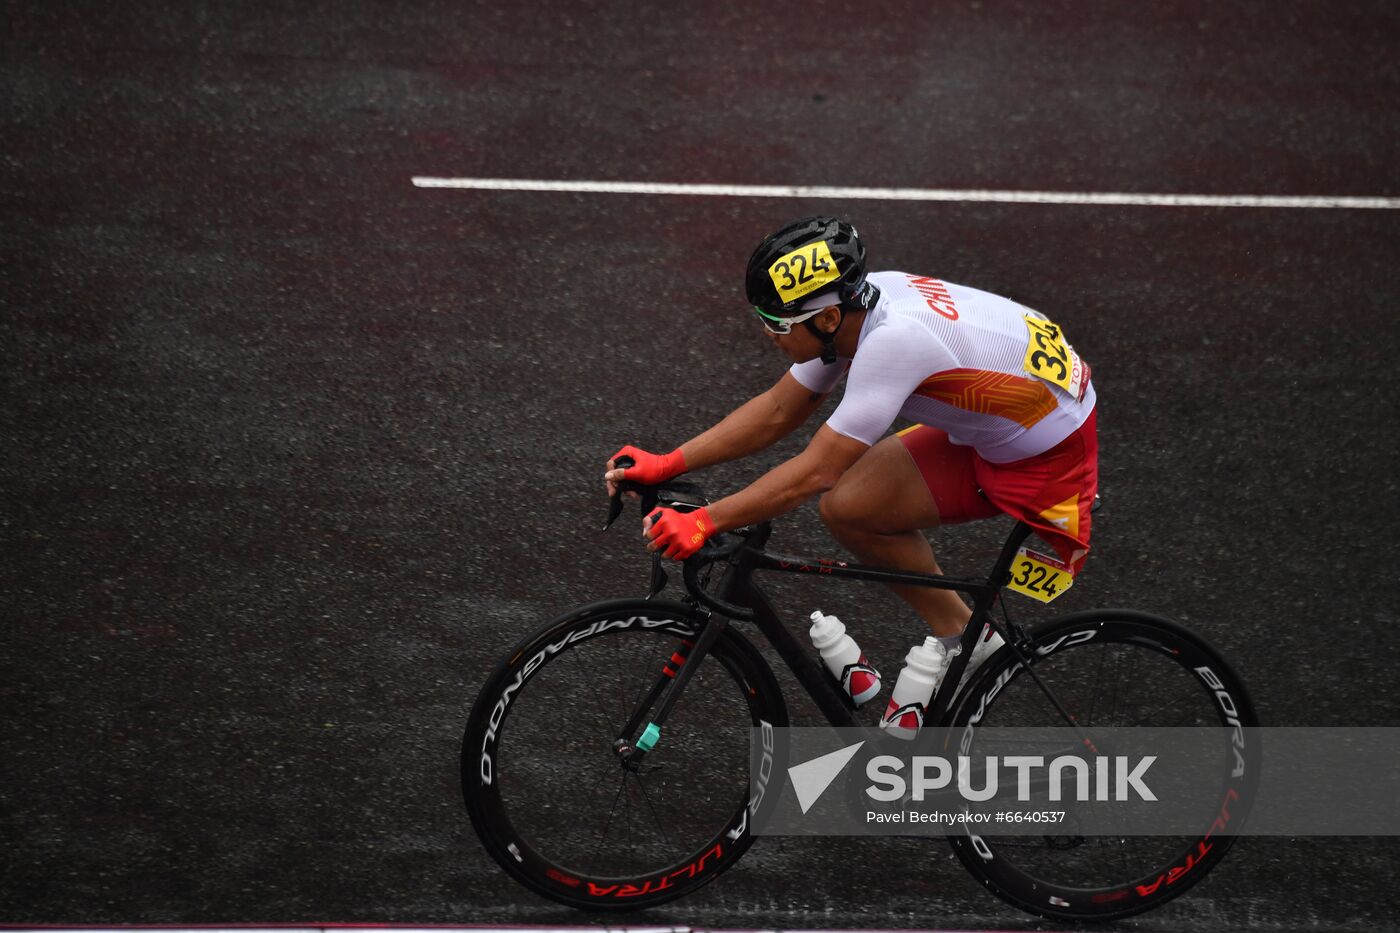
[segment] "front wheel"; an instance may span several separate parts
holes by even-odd
[[[1194,797],[1204,803],[1189,821],[1200,828],[1186,835],[1078,835],[1070,828],[1040,835],[1011,836],[966,832],[948,837],[966,867],[996,895],[1030,913],[1063,920],[1105,920],[1137,914],[1161,905],[1201,880],[1226,854],[1253,804],[1260,773],[1261,750],[1256,734],[1245,731],[1259,724],[1241,678],[1208,643],[1175,623],[1142,613],[1112,610],[1075,613],[1032,629],[1035,671],[1088,736],[1096,729],[1146,727],[1187,731],[1202,742],[1201,772],[1192,778]],[[976,680],[966,689],[953,716],[952,736],[965,748],[972,748],[986,729],[1004,727],[1066,727],[1066,719],[1008,648],[1003,648],[978,669]],[[1049,804],[1046,809],[1064,810],[1064,804]]]
[[[634,745],[655,701],[704,623],[704,614],[671,602],[630,600],[589,605],[554,621],[520,645],[484,684],[466,726],[461,759],[462,786],[467,810],[483,845],[509,874],[539,894],[569,906],[597,910],[641,909],[688,894],[732,865],[752,841],[750,818],[750,738],[753,728],[770,731],[787,723],[785,708],[773,673],[750,643],[728,628],[698,665],[666,721],[657,745],[638,762],[618,753],[619,744]]]

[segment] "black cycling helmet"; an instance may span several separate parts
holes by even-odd
[[[830,216],[816,216],[793,221],[764,239],[751,256],[746,271],[746,291],[748,300],[764,317],[781,318],[797,316],[804,304],[815,298],[835,292],[845,310],[868,310],[874,303],[879,291],[866,282],[866,250],[853,226]]]

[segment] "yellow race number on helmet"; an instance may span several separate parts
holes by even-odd
[[[802,297],[840,278],[836,262],[832,256],[827,242],[823,240],[802,246],[781,256],[768,267],[768,272],[779,298],[785,303]]]

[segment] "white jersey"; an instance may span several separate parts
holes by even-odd
[[[880,299],[864,319],[855,356],[826,366],[818,359],[792,366],[791,373],[805,388],[825,395],[848,373],[846,392],[827,424],[841,434],[873,446],[898,417],[945,430],[954,444],[972,446],[987,461],[1005,463],[1033,456],[1051,449],[1082,425],[1094,408],[1096,398],[1088,367],[1066,341],[1059,328],[1037,312],[997,295],[931,278],[889,271],[870,274],[869,280],[880,288]]]

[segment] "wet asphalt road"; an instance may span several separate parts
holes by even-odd
[[[478,684],[500,654],[539,622],[583,600],[639,593],[645,568],[632,524],[601,538],[600,463],[624,441],[670,449],[779,377],[783,366],[744,312],[739,275],[752,243],[782,220],[821,209],[851,217],[871,244],[873,263],[1003,292],[1051,314],[1093,366],[1100,397],[1103,495],[1090,571],[1064,600],[1072,608],[1126,604],[1187,621],[1236,659],[1269,725],[1397,725],[1396,436],[1400,216],[1396,212],[1122,208],[426,191],[409,184],[413,175],[1241,194],[1400,195],[1400,16],[1391,5],[961,3],[776,6],[742,13],[738,5],[253,3],[6,6],[11,27],[0,39],[0,441],[3,624],[0,628],[0,923],[589,922],[514,887],[481,852],[458,803],[455,743]],[[1027,921],[980,891],[942,846],[912,840],[763,840],[735,870],[691,899],[634,922],[735,926],[1015,927]],[[1375,929],[1395,926],[1397,844],[1392,840],[1249,839],[1193,894],[1123,929]],[[782,609],[837,611],[892,668],[918,629],[883,592],[777,587]],[[991,560],[1002,526],[936,534],[948,570],[973,573]],[[783,550],[821,554],[834,550],[810,507],[779,524]],[[750,462],[710,470],[707,486],[729,492],[801,446],[797,437]]]

